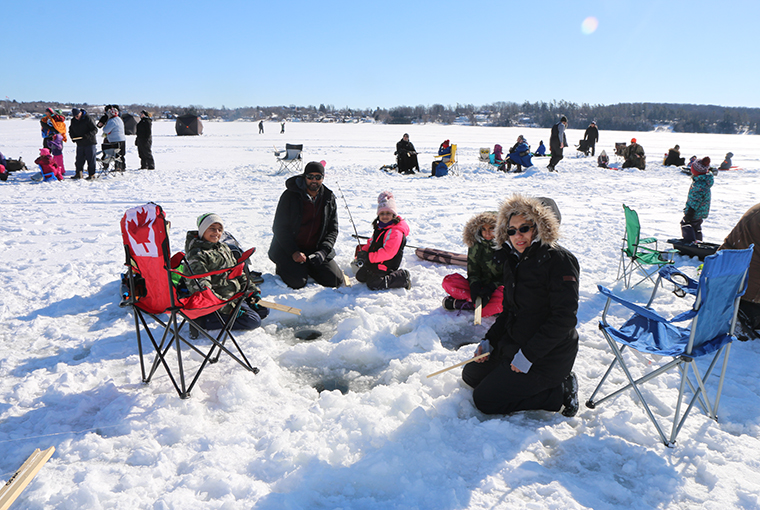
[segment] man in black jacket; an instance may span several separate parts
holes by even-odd
[[[413,174],[415,169],[419,173],[419,165],[417,157],[417,153],[413,144],[410,142],[408,134],[404,134],[401,140],[396,145],[396,152],[398,168],[398,173],[409,174]]]
[[[568,146],[565,132],[568,122],[566,117],[562,116],[559,122],[552,127],[550,139],[550,144],[551,158],[547,169],[551,172],[556,171],[556,165],[563,157],[563,149]]]
[[[598,140],[599,136],[598,128],[593,120],[586,130],[584,134],[584,139],[586,140],[591,151],[591,155],[594,156],[595,154],[595,145]]]
[[[89,116],[85,110],[73,108],[69,131],[70,138],[77,144],[75,167],[75,175],[71,178],[76,179],[81,179],[85,161],[87,161],[88,167],[88,179],[92,179],[96,172],[97,128],[94,122]]]
[[[152,118],[149,112],[143,110],[140,115],[141,119],[136,128],[136,138],[135,143],[138,149],[138,153],[141,163],[141,169],[155,169],[154,159],[152,153]]]
[[[276,211],[273,226],[273,237],[268,254],[270,259],[276,264],[276,272],[289,287],[297,289],[305,286],[310,275],[318,284],[328,287],[338,287],[344,283],[344,274],[333,259],[335,255],[334,246],[338,233],[337,206],[335,197],[332,191],[323,185],[324,167],[320,162],[310,162],[306,166],[303,174],[291,177],[286,182],[286,189],[281,196]]]

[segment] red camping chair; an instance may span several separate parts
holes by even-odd
[[[121,226],[128,270],[129,296],[127,303],[133,309],[143,383],[149,383],[159,365],[163,365],[171,381],[181,398],[187,398],[206,365],[217,361],[222,351],[229,355],[249,372],[258,373],[258,368],[252,366],[231,333],[233,327],[244,298],[247,294],[249,285],[228,300],[221,300],[209,289],[181,296],[172,282],[172,274],[178,274],[187,279],[194,279],[229,272],[228,279],[235,278],[248,271],[245,263],[256,248],[245,251],[233,267],[196,275],[185,275],[176,270],[184,255],[181,251],[170,258],[169,244],[165,214],[161,207],[153,203],[127,210],[121,221]],[[193,319],[213,313],[218,313],[225,304],[238,301],[228,321],[221,320],[224,326],[216,337],[212,336]],[[201,363],[187,386],[182,351],[183,344],[202,357]],[[211,348],[204,352],[205,347],[196,346],[180,332],[187,321],[205,338],[212,342]],[[146,376],[141,330],[149,337],[156,354],[149,371]],[[156,331],[149,328],[145,316],[150,317],[163,328],[158,343]],[[171,362],[168,355],[173,344],[178,358],[175,363]],[[237,355],[224,345],[228,337],[234,346]],[[168,320],[159,319],[160,314],[168,314]],[[171,368],[176,366],[176,377]],[[178,325],[178,316],[182,319]]]

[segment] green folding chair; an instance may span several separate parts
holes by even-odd
[[[673,255],[678,251],[673,249],[665,250],[657,250],[657,239],[651,237],[640,239],[640,225],[638,214],[632,209],[623,204],[626,222],[625,231],[616,281],[623,279],[626,288],[632,288],[646,280],[654,281],[653,276],[657,274],[659,268],[669,264],[673,264]],[[631,287],[632,277],[637,271],[644,277]]]

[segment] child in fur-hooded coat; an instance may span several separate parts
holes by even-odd
[[[579,265],[574,255],[558,244],[560,220],[559,212],[553,200],[516,194],[505,201],[499,209],[495,238],[508,252],[503,268],[504,280],[503,310],[478,347],[477,353],[491,352],[485,362],[468,363],[463,370],[463,381],[474,388],[473,399],[477,408],[487,414],[506,414],[522,410],[562,411],[565,416],[573,416],[578,408],[577,381],[571,372],[578,351],[577,314],[579,299]]]
[[[454,306],[458,309],[472,309],[474,301],[480,296],[482,305],[482,317],[487,317],[502,313],[502,297],[503,261],[498,257],[502,252],[501,245],[495,242],[495,231],[497,216],[496,212],[489,211],[475,215],[465,225],[463,231],[463,242],[468,247],[467,278],[458,273],[451,274],[444,277],[442,285],[445,291],[456,300],[460,300],[470,305]]]

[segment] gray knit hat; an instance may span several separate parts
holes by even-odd
[[[202,239],[206,230],[214,223],[218,223],[223,226],[223,222],[220,216],[214,213],[208,213],[201,215],[197,218],[198,232],[198,237]]]

